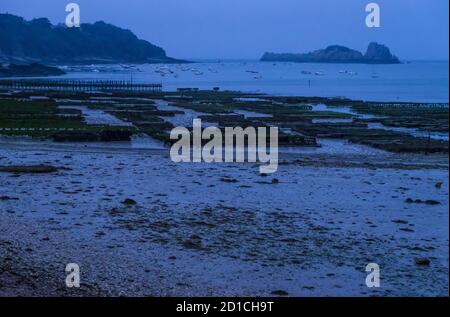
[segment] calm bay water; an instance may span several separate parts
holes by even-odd
[[[312,64],[280,63],[249,61],[236,61],[232,62],[204,62],[180,65],[93,65],[84,67],[66,68],[68,74],[63,78],[74,79],[133,80],[137,82],[151,82],[162,83],[165,90],[172,91],[182,87],[196,87],[202,89],[211,89],[218,86],[223,90],[235,90],[282,95],[340,97],[376,101],[449,102],[449,67],[448,62],[414,62],[397,65],[324,64]]]

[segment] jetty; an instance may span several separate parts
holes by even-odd
[[[136,83],[132,81],[90,80],[35,80],[25,79],[23,80],[0,80],[0,89],[17,90],[31,90],[54,91],[75,91],[84,92],[107,91],[122,91],[145,92],[162,92],[162,83]]]

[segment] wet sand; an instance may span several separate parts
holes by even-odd
[[[400,295],[417,296],[448,295],[448,159],[444,156],[416,156],[342,151],[339,155],[325,152],[284,154],[277,173],[265,177],[260,175],[256,164],[176,164],[170,161],[166,151],[112,147],[39,144],[16,144],[9,142],[0,145],[0,165],[47,164],[61,168],[57,173],[39,175],[0,173],[0,295],[55,296],[224,296],[270,296],[284,291],[291,296],[345,296]],[[78,263],[81,268],[81,289],[66,289],[64,269],[67,263]],[[381,266],[381,288],[366,288],[366,265],[373,261]],[[428,266],[418,266],[414,258],[428,258],[432,263]],[[433,200],[440,204],[412,203],[408,200]],[[133,199],[137,205],[123,205],[124,199]]]

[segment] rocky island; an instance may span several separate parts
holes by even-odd
[[[265,53],[261,60],[261,61],[280,62],[314,63],[349,63],[372,64],[399,64],[400,62],[398,58],[392,54],[387,46],[373,42],[369,44],[365,55],[358,51],[343,46],[337,45],[328,46],[327,48],[314,51],[313,52],[296,54],[292,53]]]
[[[163,49],[139,38],[130,31],[102,22],[97,22],[93,24],[81,24],[81,28],[67,28],[64,24],[52,25],[48,19],[44,18],[35,19],[28,21],[20,17],[9,14],[0,14],[0,63],[14,63],[21,64],[38,62],[48,64],[81,64],[112,63],[180,63],[184,61],[168,57]]]

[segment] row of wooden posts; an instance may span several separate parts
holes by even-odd
[[[114,81],[92,80],[0,80],[0,89],[31,90],[46,90],[69,91],[124,91],[147,92],[162,92],[162,84],[158,83],[137,83],[130,81]]]
[[[444,109],[449,107],[449,103],[382,103],[378,104],[374,103],[371,103],[370,106],[374,106],[384,108],[393,108],[398,107],[396,108],[413,109]]]

